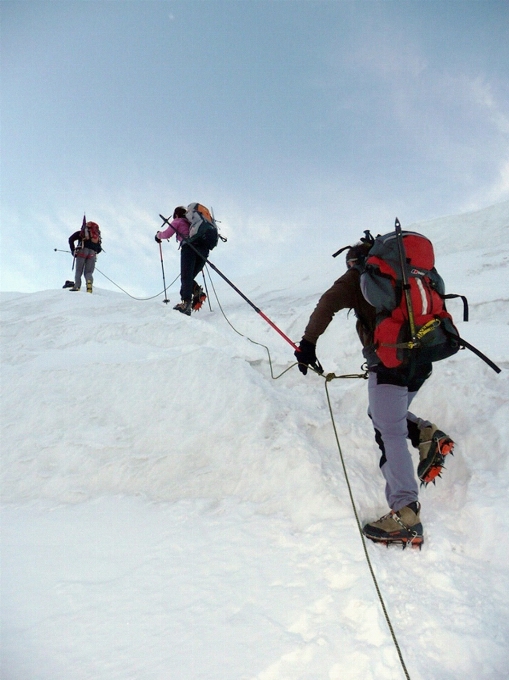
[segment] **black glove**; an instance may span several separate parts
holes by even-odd
[[[306,375],[308,370],[309,364],[320,371],[321,367],[317,359],[315,351],[316,346],[303,338],[299,345],[299,349],[294,352],[295,357],[299,363],[298,368],[302,374]],[[323,372],[323,368],[322,370],[319,372]]]
[[[157,234],[155,236],[155,240],[157,243],[161,243],[161,239],[159,238]]]

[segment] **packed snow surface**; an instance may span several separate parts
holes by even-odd
[[[2,635],[1,676],[3,680],[389,680],[406,677],[371,575],[350,499],[327,402],[324,379],[312,373],[303,377],[293,365],[293,349],[211,270],[210,303],[189,319],[171,309],[178,300],[178,284],[170,289],[171,304],[163,305],[161,297],[143,302],[104,288],[97,272],[93,295],[65,290],[2,294]],[[464,293],[470,300],[470,323],[461,322],[461,302],[448,303],[461,334],[503,368],[499,376],[468,350],[438,364],[413,405],[416,414],[433,420],[457,442],[441,480],[421,490],[425,542],[422,551],[368,544],[367,551],[408,674],[413,680],[502,679],[509,674],[509,488],[509,202],[482,211],[412,226],[434,239],[438,266],[450,292]],[[364,379],[341,378],[327,383],[341,449],[360,521],[372,520],[387,512],[378,454],[367,412],[367,387]],[[296,343],[318,298],[345,269],[326,252],[320,262],[288,262],[284,269],[234,283]],[[340,312],[318,344],[317,353],[327,373],[359,374],[362,360],[352,315]],[[221,246],[210,255],[220,269]]]

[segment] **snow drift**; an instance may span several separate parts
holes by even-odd
[[[292,349],[211,271],[225,319],[209,285],[212,306],[187,319],[158,300],[142,302],[101,288],[98,274],[93,295],[65,290],[2,294],[2,491],[3,495],[2,676],[8,680],[162,679],[203,680],[395,679],[403,673],[366,564],[336,446],[322,378],[292,370],[273,381],[263,345],[268,346],[276,377],[293,363]],[[413,679],[503,678],[508,665],[508,499],[509,206],[507,202],[486,210],[407,227],[422,231],[436,243],[437,264],[449,291],[466,294],[471,304],[471,322],[461,323],[461,302],[448,304],[462,335],[503,367],[498,376],[468,350],[440,363],[415,403],[415,412],[436,422],[457,441],[456,450],[441,480],[421,491],[425,543],[422,552],[367,546],[410,674]],[[334,380],[329,386],[340,440],[359,515],[365,521],[386,512],[378,456],[366,412],[366,386],[363,380]],[[321,262],[290,264],[286,270],[236,283],[296,342],[320,294],[342,273],[342,265],[325,253]],[[341,312],[319,342],[317,353],[327,372],[358,374],[362,360],[352,318]],[[210,257],[220,267],[219,247]]]

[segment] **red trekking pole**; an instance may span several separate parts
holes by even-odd
[[[200,253],[190,242],[185,239],[182,239],[184,243],[191,247],[194,251],[197,254],[227,283],[271,326],[287,343],[291,345],[294,350],[300,351],[300,348],[279,328],[242,292],[209,260]],[[169,225],[169,219],[160,214],[161,219],[164,221],[162,227],[165,224]]]
[[[287,342],[291,345],[294,350],[300,351],[300,348],[280,329],[245,295],[213,264],[210,260],[206,259],[207,264],[211,267],[245,300],[267,323]],[[189,244],[192,248],[192,244]]]

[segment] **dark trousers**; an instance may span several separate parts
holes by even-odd
[[[182,300],[187,302],[192,300],[194,280],[197,275],[203,268],[209,253],[209,248],[203,241],[197,240],[191,245],[187,244],[183,244],[181,248],[181,284],[180,295]]]

